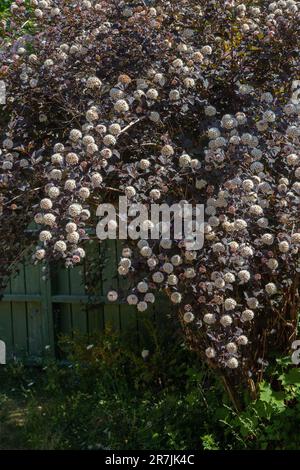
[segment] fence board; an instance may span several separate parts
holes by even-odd
[[[26,302],[17,302],[11,301],[12,315],[13,329],[14,343],[14,347],[16,355],[20,357],[28,356],[28,336],[27,315],[27,311]],[[15,275],[11,280],[11,294],[25,294],[25,283],[24,266],[23,262],[20,266],[18,275]]]
[[[114,289],[118,290],[117,269],[117,250],[116,241],[110,240],[101,245],[101,254],[103,254],[102,260],[105,258],[105,264],[103,269],[102,280],[102,295],[105,295],[110,289]],[[114,304],[109,304],[104,306],[104,317],[105,327],[110,326],[116,330],[120,330],[120,310],[118,305]]]

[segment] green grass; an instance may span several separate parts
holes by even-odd
[[[294,450],[300,448],[300,369],[291,365],[288,358],[277,360],[269,370],[260,388],[260,397],[252,403],[244,389],[239,391],[245,408],[239,413],[235,412],[218,378],[194,355],[185,349],[178,338],[168,332],[169,342],[164,337],[154,336],[149,358],[144,362],[138,348],[128,345],[117,335],[108,333],[100,338],[77,337],[73,340],[66,338],[61,344],[69,361],[59,364],[49,359],[41,368],[26,368],[20,362],[0,368],[0,449],[86,450],[90,449],[137,450],[244,450],[249,449]],[[92,342],[93,348],[87,347]]]

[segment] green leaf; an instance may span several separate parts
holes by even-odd
[[[287,373],[283,373],[283,374],[279,376],[279,380],[281,381],[282,385],[296,385],[300,386],[300,369],[298,368],[292,368],[294,369],[290,369]]]
[[[279,391],[279,392],[272,390],[271,386],[265,382],[264,381],[261,385],[260,390],[260,401],[270,404],[273,408],[274,409],[279,412],[284,411],[285,407],[286,407],[284,401],[285,396],[284,392]]]

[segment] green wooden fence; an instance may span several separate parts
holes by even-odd
[[[6,342],[8,360],[14,358],[26,359],[35,361],[40,359],[46,354],[57,354],[57,340],[61,334],[73,335],[75,331],[90,335],[96,332],[101,332],[109,325],[113,328],[127,333],[132,336],[132,341],[139,341],[142,347],[147,347],[147,333],[144,327],[145,319],[151,320],[162,326],[167,308],[163,300],[155,307],[142,314],[137,312],[135,308],[125,304],[110,304],[106,298],[106,293],[109,288],[116,288],[121,289],[126,293],[127,285],[126,280],[117,278],[117,270],[120,246],[117,242],[110,241],[102,245],[94,243],[88,243],[86,256],[84,264],[71,269],[56,266],[48,267],[49,272],[46,277],[41,265],[34,266],[29,262],[25,261],[20,265],[18,274],[11,279],[0,305],[0,339]],[[91,298],[86,289],[87,275],[91,261],[99,260],[99,267],[105,255],[106,260],[105,265],[99,271],[99,280],[96,294],[91,304]]]

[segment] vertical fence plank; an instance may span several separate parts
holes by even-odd
[[[31,358],[40,357],[43,355],[45,344],[45,334],[42,315],[41,303],[33,302],[27,302],[27,314],[28,336],[29,355]],[[41,276],[39,266],[34,266],[26,264],[24,267],[25,285],[26,294],[40,294],[40,290]]]
[[[134,341],[134,335],[137,335],[137,331],[138,323],[136,307],[135,306],[131,306],[126,303],[120,305],[120,327],[125,336],[130,336]],[[119,283],[118,281],[120,291],[126,299],[130,292],[130,282],[126,276],[119,276]],[[119,241],[117,244],[117,264],[122,254],[123,244]]]
[[[95,286],[96,290],[96,295],[101,295],[102,279],[102,271],[100,268],[101,259],[100,248],[100,244],[98,240],[87,243],[86,250],[86,255],[84,267],[86,281],[89,277],[89,270],[92,262],[98,264],[99,268],[99,273],[97,285]],[[87,306],[88,333],[92,335],[97,334],[104,330],[104,311],[103,304],[91,305],[93,304]]]
[[[111,289],[115,289],[118,290],[117,267],[117,246],[115,240],[109,240],[101,245],[101,249],[102,259],[104,259],[104,265],[102,279],[102,295],[106,296],[107,292]],[[104,317],[105,327],[111,326],[115,330],[120,330],[120,310],[119,305],[115,304],[104,305]]]
[[[73,331],[71,304],[58,304],[53,306],[53,311],[55,308],[55,336],[61,334],[65,335],[72,334],[72,329]],[[57,295],[70,295],[70,286],[69,271],[59,264],[55,266],[51,266],[51,274],[52,294]]]
[[[13,336],[12,325],[11,302],[0,302],[0,340],[4,341],[6,345],[6,354],[9,358],[13,352]]]
[[[72,313],[72,321],[73,331],[80,332],[84,334],[87,333],[87,316],[85,304],[81,304],[83,305],[72,303],[71,307]],[[84,276],[84,268],[82,265],[77,267],[72,268],[69,272],[70,280],[70,295],[85,295]]]
[[[9,357],[13,354],[14,350],[13,326],[12,319],[12,313],[11,302],[6,302],[2,301],[4,302],[0,302],[0,340],[4,341],[6,345],[6,356]],[[4,293],[5,294],[11,294],[11,281],[9,281]]]
[[[11,301],[12,311],[13,332],[14,340],[14,346],[15,352],[18,357],[23,357],[28,355],[28,338],[27,315],[26,302],[17,302]],[[11,280],[11,294],[26,294],[25,285],[24,264],[20,264],[19,268],[19,272]]]
[[[44,347],[49,346],[51,350],[47,354],[54,356],[56,347],[55,342],[55,337],[54,316],[52,301],[51,297],[52,293],[51,272],[49,272],[49,266],[47,266],[48,270],[47,274],[46,279],[42,279],[43,273],[42,269],[44,267],[40,266],[39,274],[40,276],[40,291],[42,299],[41,307],[42,309],[43,327],[45,342]]]

